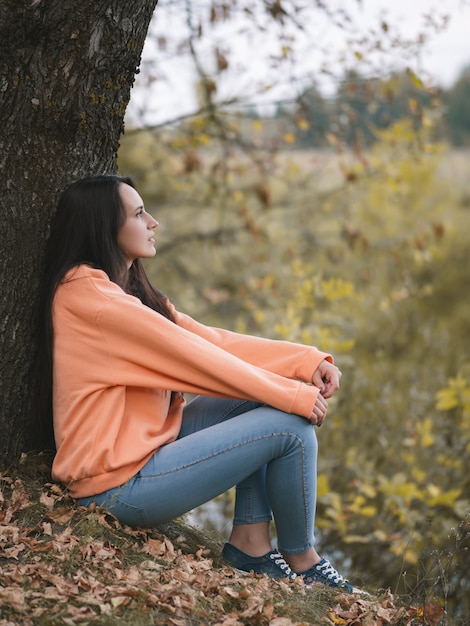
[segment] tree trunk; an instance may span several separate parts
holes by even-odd
[[[147,31],[157,0],[4,0],[0,6],[0,232],[1,240],[0,273],[0,318],[1,332],[0,387],[1,406],[0,425],[0,469],[15,460],[22,451],[41,449],[51,443],[34,436],[34,398],[31,367],[35,347],[34,328],[38,283],[48,227],[60,190],[73,180],[86,175],[116,171],[116,157],[125,112]]]

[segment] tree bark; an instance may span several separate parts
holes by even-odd
[[[14,461],[22,451],[42,449],[52,442],[39,439],[34,434],[34,403],[31,365],[35,349],[35,308],[45,241],[58,194],[71,181],[86,175],[115,171],[119,138],[123,130],[123,120],[147,31],[157,0],[4,0],[0,6],[0,235],[0,327],[1,331],[0,386],[1,407],[0,424],[0,469]]]

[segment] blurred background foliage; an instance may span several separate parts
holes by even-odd
[[[470,618],[470,382],[469,247],[470,217],[469,146],[470,141],[469,70],[448,91],[425,85],[413,71],[368,79],[349,69],[339,83],[336,95],[324,98],[314,83],[291,102],[280,102],[272,114],[263,116],[255,108],[218,106],[206,74],[198,85],[202,105],[194,115],[166,124],[137,126],[129,119],[119,154],[120,172],[132,175],[149,209],[158,220],[157,257],[145,263],[152,281],[169,295],[175,306],[203,322],[248,333],[311,344],[333,353],[343,375],[340,393],[330,402],[329,419],[318,432],[320,447],[317,531],[319,551],[329,555],[358,582],[442,602],[455,623],[466,624]],[[195,513],[193,519],[225,534],[230,524],[232,491]]]

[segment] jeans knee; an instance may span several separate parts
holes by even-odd
[[[297,441],[305,451],[309,457],[314,456],[316,457],[318,450],[318,441],[314,426],[310,424],[307,420],[300,416],[299,419],[296,423],[295,427],[289,429],[290,433]]]

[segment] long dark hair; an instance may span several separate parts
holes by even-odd
[[[119,193],[119,185],[126,184],[136,188],[131,178],[105,174],[85,178],[73,183],[65,189],[60,197],[56,213],[52,221],[50,234],[46,247],[44,270],[40,294],[37,370],[39,380],[38,395],[39,423],[43,438],[50,441],[52,430],[52,345],[53,339],[52,316],[52,303],[56,289],[69,270],[81,264],[87,264],[102,270],[126,292],[138,297],[144,304],[174,322],[165,294],[151,285],[140,260],[136,259],[128,270],[126,260],[117,242],[118,233],[127,218]]]

